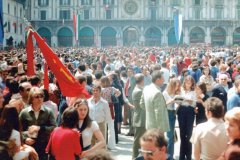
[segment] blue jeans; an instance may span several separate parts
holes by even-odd
[[[169,139],[167,149],[167,153],[171,155],[172,159],[173,158],[174,152],[174,139],[175,123],[176,119],[175,112],[168,112],[169,124],[170,130],[171,131],[167,132],[167,138]]]
[[[190,106],[186,107],[182,106],[181,105],[178,111],[178,117],[180,133],[181,144],[180,145],[180,156],[179,160],[185,160],[185,156],[187,159],[187,160],[191,160],[192,150],[192,145],[190,141],[190,139],[192,135],[194,119],[195,115],[194,108]]]

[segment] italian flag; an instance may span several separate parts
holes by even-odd
[[[73,14],[73,20],[74,26],[75,38],[76,44],[79,40],[80,30],[80,26],[81,14]]]

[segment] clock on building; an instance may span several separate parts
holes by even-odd
[[[124,7],[125,12],[130,15],[134,15],[138,10],[138,3],[133,0],[129,0],[125,2]]]

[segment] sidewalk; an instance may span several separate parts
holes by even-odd
[[[119,142],[116,146],[116,150],[110,150],[110,152],[114,158],[114,160],[132,160],[132,148],[134,137],[130,136],[125,136],[126,133],[127,135],[129,128],[130,127],[122,125],[122,130],[121,128],[122,133],[120,134],[119,135]],[[180,143],[180,138],[178,125],[176,122],[176,129],[178,137],[178,141],[175,144],[174,152],[174,156],[175,160],[177,160],[179,159]],[[193,154],[193,150],[192,153],[192,159],[194,158]],[[195,130],[195,127],[194,128]]]

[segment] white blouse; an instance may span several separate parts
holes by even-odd
[[[165,90],[163,93],[163,96],[166,102],[167,103],[173,99],[174,99],[174,96],[173,95],[169,95],[168,91]],[[170,103],[172,104],[168,104],[167,107],[168,110],[174,110],[175,108],[174,103]]]
[[[83,146],[84,148],[90,145],[91,145],[91,141],[93,133],[97,130],[99,130],[99,127],[97,123],[95,122],[97,121],[92,121],[91,127],[86,127],[81,134],[83,141]],[[83,120],[79,120],[79,127],[81,127],[83,122]]]
[[[190,91],[190,90],[186,93],[184,89],[182,87],[181,90],[181,94],[179,94],[185,98],[185,100],[190,100],[194,102],[190,105],[188,102],[183,101],[181,105],[186,106],[192,106],[194,109],[196,106],[196,97],[197,97],[195,89],[194,91]]]

